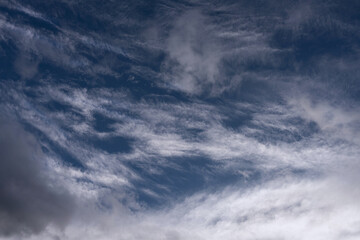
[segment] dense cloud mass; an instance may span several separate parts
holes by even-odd
[[[0,166],[0,234],[3,236],[37,233],[42,232],[49,223],[59,227],[64,227],[71,214],[74,200],[57,184],[51,183],[50,179],[44,172],[46,168],[40,159],[41,155],[35,139],[28,134],[18,125],[2,119],[0,123],[0,153],[1,157]]]
[[[233,0],[188,0],[124,1],[10,0],[0,2],[0,114],[2,118],[0,128],[0,239],[123,239],[151,239],[186,240],[190,239],[303,240],[351,240],[360,238],[359,172],[360,168],[360,30],[359,3],[355,1],[325,0],[296,1]]]

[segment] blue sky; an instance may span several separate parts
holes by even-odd
[[[25,1],[0,1],[0,239],[248,239],[300,239],[358,239],[360,235],[359,175],[360,137],[360,54],[360,4],[355,1],[149,1]]]

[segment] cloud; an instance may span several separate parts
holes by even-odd
[[[169,228],[176,226],[180,233],[190,233],[194,236],[198,235],[200,239],[217,239],[221,237],[228,239],[341,239],[341,234],[346,231],[355,233],[359,231],[358,216],[360,209],[356,201],[356,197],[352,195],[351,191],[344,191],[337,187],[337,182],[329,179],[321,180],[305,180],[301,181],[285,178],[250,189],[237,189],[231,188],[219,193],[198,195],[190,198],[183,203],[170,210],[169,215],[161,216],[167,219],[163,222],[171,222]]]
[[[189,197],[184,201],[159,210],[151,210],[134,213],[129,212],[120,205],[115,202],[111,211],[88,210],[88,217],[75,222],[62,233],[58,233],[61,238],[70,240],[82,237],[90,240],[95,239],[173,239],[185,240],[192,239],[246,239],[250,240],[269,239],[288,239],[303,240],[308,239],[325,240],[356,239],[359,235],[360,208],[358,204],[359,188],[356,183],[352,182],[350,187],[344,187],[349,183],[343,175],[339,172],[331,176],[302,180],[288,176],[249,188],[245,188],[237,186],[229,186],[225,189],[215,192],[202,192]],[[36,239],[46,239],[46,235],[41,235]]]
[[[357,68],[359,62],[354,51],[351,56],[344,57],[348,52],[336,49],[337,44],[356,50],[356,44],[346,44],[356,40],[357,26],[343,23],[341,19],[332,14],[329,5],[306,3],[273,3],[241,1],[229,6],[212,2],[194,3],[184,1],[180,4],[161,1],[146,17],[141,6],[123,3],[116,7],[111,3],[100,6],[68,3],[70,23],[57,9],[60,5],[50,3],[54,24],[40,10],[43,4],[29,3],[34,8],[24,8],[19,4],[5,5],[21,14],[21,19],[1,11],[0,18],[2,43],[12,43],[17,53],[4,52],[14,58],[14,69],[22,79],[0,83],[1,106],[18,117],[39,139],[34,140],[17,125],[1,124],[1,155],[18,161],[1,161],[0,167],[11,170],[1,175],[0,194],[6,196],[0,203],[0,231],[16,239],[18,233],[38,233],[30,239],[257,239],[349,239],[359,237],[358,181],[359,131]],[[57,185],[62,185],[82,202],[74,217],[71,213],[73,198]],[[6,187],[13,181],[22,194]],[[137,35],[142,29],[150,40],[147,42]],[[47,30],[33,24],[29,19],[39,21]],[[67,163],[76,161],[82,166],[77,168]],[[128,14],[134,6],[137,14]],[[160,203],[152,209],[151,201]],[[66,210],[60,212],[55,204]],[[63,71],[52,71],[60,66]],[[349,92],[355,96],[349,101]],[[31,199],[33,205],[23,199]]]
[[[55,182],[56,177],[48,174],[46,164],[42,159],[42,155],[39,146],[34,138],[23,130],[18,124],[13,123],[8,120],[1,119],[0,122],[0,224],[0,235],[5,236],[18,235],[37,234],[41,232],[49,225],[57,227],[64,228],[68,221],[75,206],[74,200],[59,183]]]
[[[177,157],[190,161],[195,157],[203,157],[217,164],[221,163],[221,168],[213,171],[242,171],[248,167],[245,162],[250,163],[252,171],[269,172],[281,169],[288,171],[296,169],[311,170],[321,170],[329,164],[339,163],[339,159],[349,161],[355,158],[360,150],[350,142],[336,144],[337,137],[342,137],[341,131],[333,131],[331,136],[324,130],[321,122],[305,114],[303,108],[293,107],[291,100],[287,106],[274,104],[260,105],[237,103],[230,109],[222,110],[210,104],[198,101],[197,103],[139,102],[134,101],[124,93],[105,89],[89,90],[60,86],[49,88],[40,87],[36,90],[42,96],[36,112],[30,100],[23,95],[13,94],[13,103],[21,113],[22,118],[52,141],[56,146],[60,146],[86,166],[87,171],[73,179],[88,181],[95,185],[109,187],[116,185],[119,192],[128,187],[137,192],[137,188],[131,184],[144,177],[126,166],[126,161],[134,161],[140,164],[142,171],[149,172],[158,163],[162,168],[173,167]],[[66,104],[79,111],[84,117],[80,120],[85,127],[75,131],[66,127],[78,123],[72,119],[69,111],[55,113],[39,106],[49,101],[48,92],[54,100]],[[124,145],[131,144],[131,152],[114,152],[110,154],[102,149],[100,145],[92,144],[96,140],[114,138],[124,136],[132,140]],[[109,132],[98,132],[92,124],[94,114],[100,113],[113,120],[113,130]],[[230,116],[241,123],[244,113],[249,119],[235,129],[223,121]],[[339,115],[351,116],[349,113],[327,109]],[[62,155],[54,154],[60,162],[65,160]],[[44,146],[51,150],[53,146],[44,141]],[[350,125],[354,124],[356,119],[354,115]],[[238,112],[238,116],[234,115],[234,110]],[[209,174],[204,172],[205,179]],[[300,98],[296,98],[297,104]]]
[[[216,42],[215,37],[207,25],[205,16],[199,11],[193,10],[187,12],[178,18],[175,23],[173,28],[170,32],[167,42],[167,51],[169,55],[169,59],[164,66],[164,71],[169,71],[172,73],[168,76],[170,82],[174,87],[191,94],[201,93],[209,85],[214,84],[219,73],[219,66],[222,56],[221,48]]]
[[[238,92],[243,80],[260,79],[267,79],[269,69],[274,70],[288,64],[282,60],[283,50],[271,47],[268,41],[268,34],[267,29],[262,28],[250,22],[243,20],[247,16],[243,11],[236,12],[237,7],[231,6],[225,6],[221,8],[209,4],[198,8],[188,9],[173,17],[171,29],[165,34],[166,38],[163,49],[166,54],[166,58],[162,63],[161,74],[165,82],[162,86],[182,91],[193,96],[222,96],[228,93]],[[229,18],[232,14],[238,16],[235,18]]]
[[[3,44],[10,41],[14,44],[13,54],[6,53],[9,60],[14,58],[13,67],[16,73],[23,79],[32,79],[38,72],[38,66],[41,65],[43,70],[49,63],[67,70],[71,72],[84,73],[90,76],[101,75],[107,75],[118,76],[119,74],[113,71],[111,63],[116,60],[116,56],[127,57],[123,49],[118,46],[102,40],[101,41],[99,36],[92,37],[83,35],[77,32],[66,29],[56,25],[42,16],[41,14],[26,8],[20,8],[20,6],[16,6],[17,11],[22,14],[22,18],[17,18],[9,14],[0,13],[0,35]],[[95,63],[90,56],[101,52],[104,55],[99,62]],[[84,47],[92,50],[90,55],[84,56],[78,50]],[[40,21],[45,28],[37,28],[30,24],[33,21]],[[15,5],[8,8],[12,9]],[[94,67],[89,68],[90,64]]]
[[[15,69],[22,78],[23,79],[30,79],[34,76],[35,76],[38,71],[38,67],[39,61],[36,59],[32,59],[31,56],[27,56],[23,54],[20,54],[15,61],[14,65]]]

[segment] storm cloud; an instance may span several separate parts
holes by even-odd
[[[68,192],[61,186],[53,181],[46,171],[47,166],[43,160],[41,150],[34,137],[24,131],[20,125],[1,118],[0,127],[0,231],[0,235],[7,236],[22,234],[40,233],[50,224],[61,228],[65,227],[68,220],[74,207],[74,200]]]

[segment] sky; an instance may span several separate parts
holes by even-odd
[[[255,0],[173,0],[104,1],[88,0],[0,0],[0,240],[73,240],[77,239],[100,240],[216,240],[355,240],[360,238],[360,2],[355,0],[281,0],[277,1]]]

